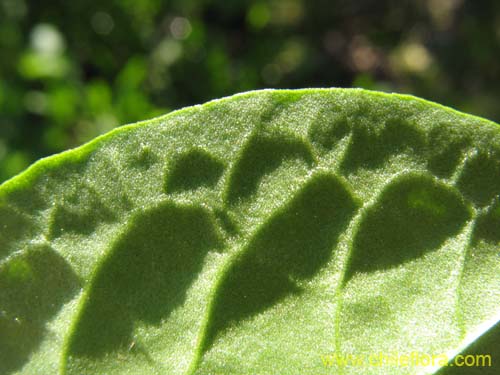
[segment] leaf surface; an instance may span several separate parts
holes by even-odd
[[[346,89],[312,89],[250,92],[185,109],[155,119],[120,128],[81,147],[40,161],[0,187],[0,374],[290,374],[396,374],[433,373],[443,366],[355,366],[332,362],[332,352],[368,357],[372,354],[409,353],[445,354],[450,358],[485,338],[486,350],[497,348],[500,311],[500,126],[414,97]]]

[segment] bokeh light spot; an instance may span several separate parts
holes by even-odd
[[[170,24],[170,31],[172,35],[175,39],[182,40],[188,38],[192,31],[192,27],[191,24],[187,18],[181,17],[175,17]]]
[[[110,34],[114,27],[114,20],[109,14],[105,12],[99,11],[94,14],[91,19],[91,25],[94,31],[98,34],[102,35],[106,35]]]

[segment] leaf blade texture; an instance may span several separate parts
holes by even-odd
[[[333,365],[326,369],[321,357],[333,353],[447,353],[450,358],[486,337],[492,343],[490,330],[500,320],[500,127],[494,123],[409,96],[345,89],[255,91],[180,110],[159,118],[120,128],[79,148],[41,161],[0,188],[0,374],[313,374],[329,372],[363,374],[435,373],[441,366],[408,368],[381,366],[364,367]]]

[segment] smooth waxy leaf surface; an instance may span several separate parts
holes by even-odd
[[[42,161],[0,187],[0,374],[283,374],[372,373],[376,374],[433,373],[438,368],[360,367],[325,363],[324,355],[335,353],[447,353],[451,358],[479,338],[500,320],[500,126],[416,98],[357,90],[327,89],[313,90],[252,92],[175,112],[163,117],[121,128],[82,147]]]

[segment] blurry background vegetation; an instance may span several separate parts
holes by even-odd
[[[270,87],[281,88],[319,87],[360,87],[413,94],[497,121],[500,117],[500,0],[241,0],[111,0],[107,1],[85,0],[0,0],[0,181],[7,179],[39,158],[76,146],[119,125],[149,118],[185,106],[247,90]]]

